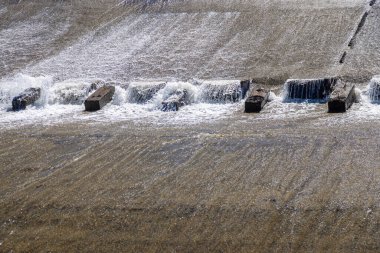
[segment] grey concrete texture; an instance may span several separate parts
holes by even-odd
[[[279,84],[289,77],[296,78],[312,78],[341,75],[350,80],[363,82],[380,71],[376,60],[380,52],[377,46],[377,35],[378,3],[372,6],[365,24],[356,39],[356,44],[354,48],[347,50],[349,42],[358,25],[363,14],[369,7],[368,1],[236,1],[155,1],[120,4],[121,1],[46,1],[22,1],[18,4],[3,4],[0,10],[0,31],[1,37],[0,52],[3,56],[0,63],[0,76],[12,75],[21,71],[33,75],[48,74],[60,79],[83,77],[100,77],[114,79],[129,80],[139,78],[175,78],[185,80],[189,78],[232,78],[236,79],[259,78],[272,78]],[[347,54],[344,64],[338,63],[345,49]]]

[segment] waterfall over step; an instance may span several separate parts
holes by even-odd
[[[0,104],[7,104],[7,103],[9,104],[12,98],[11,99],[11,95],[9,91],[7,90],[0,90]]]
[[[322,79],[288,79],[284,85],[284,102],[300,102],[304,101],[315,102],[326,102],[326,101],[332,90],[337,81],[337,78],[326,78]]]
[[[158,92],[154,100],[155,104],[163,111],[177,111],[180,107],[191,104],[196,102],[196,98],[199,90],[196,86],[191,83],[187,82],[168,82],[164,88]]]
[[[132,82],[129,86],[127,90],[128,92],[128,96],[127,101],[131,103],[136,103],[141,104],[146,103],[151,100],[156,95],[158,91],[162,89],[166,86],[166,82]]]
[[[376,76],[372,78],[370,82],[368,91],[368,95],[371,101],[371,102],[376,103],[380,103],[380,76]]]
[[[208,103],[230,103],[239,102],[242,98],[242,92],[241,85],[239,80],[222,80],[218,81],[205,81],[201,84],[200,91],[200,101]]]
[[[86,98],[91,92],[104,85],[104,82],[98,81],[92,83],[84,82],[77,82],[79,81],[73,82],[67,81],[65,82],[57,83],[52,86],[49,91],[49,104],[67,104],[78,105],[82,104]]]

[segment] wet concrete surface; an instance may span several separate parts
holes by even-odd
[[[287,251],[292,252],[319,251],[350,252],[378,252],[380,246],[379,235],[380,217],[379,206],[380,190],[379,159],[378,123],[365,123],[355,122],[337,127],[321,127],[313,124],[313,119],[254,121],[237,121],[243,115],[237,114],[234,119],[194,126],[163,126],[141,125],[125,122],[105,125],[100,123],[21,127],[17,129],[2,130],[0,148],[0,196],[0,252],[50,251],[110,252],[114,251],[135,252],[206,252],[257,252]]]

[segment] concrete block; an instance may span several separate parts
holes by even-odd
[[[245,112],[248,113],[256,113],[260,112],[268,101],[269,96],[269,92],[266,90],[262,88],[258,88],[260,89],[255,89],[246,100],[245,103]]]
[[[356,100],[355,91],[355,85],[350,85],[341,81],[339,81],[336,85],[333,92],[331,94],[328,101],[328,112],[331,113],[339,113],[346,112],[352,105],[355,101]]]
[[[113,96],[115,92],[115,87],[113,86],[103,86],[97,90],[89,97],[85,100],[85,110],[88,111],[95,111],[99,110],[111,101]]]
[[[13,98],[12,103],[12,108],[14,111],[23,110],[27,108],[25,107],[32,104],[41,97],[41,89],[39,88],[29,88],[24,91],[18,96]]]

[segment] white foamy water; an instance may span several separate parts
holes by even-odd
[[[270,94],[270,101],[259,114],[251,115],[244,115],[243,120],[266,120],[270,122],[272,120],[298,120],[302,119],[309,120],[311,124],[321,126],[332,125],[343,125],[352,124],[375,121],[380,119],[380,105],[372,102],[368,95],[369,93],[370,86],[369,86],[361,90],[356,87],[356,95],[358,99],[346,113],[328,113],[328,108],[327,103],[318,103],[307,101],[300,103],[294,102],[284,103],[284,94],[277,96],[273,93]]]
[[[21,125],[36,124],[46,125],[67,122],[99,122],[103,124],[126,121],[145,124],[170,125],[195,124],[206,122],[213,122],[234,117],[234,120],[253,121],[290,120],[305,119],[310,120],[318,125],[329,125],[371,121],[380,119],[380,105],[372,103],[368,96],[369,86],[361,91],[357,89],[357,93],[361,95],[361,99],[359,103],[354,104],[348,112],[343,114],[327,114],[327,104],[315,103],[283,103],[283,96],[277,96],[271,91],[270,100],[260,114],[241,114],[244,110],[244,100],[240,99],[234,103],[230,100],[215,102],[215,97],[207,101],[204,94],[215,94],[224,98],[225,94],[230,94],[231,88],[236,86],[233,81],[198,81],[194,83],[184,82],[136,82],[129,84],[116,85],[113,100],[100,111],[90,113],[84,111],[84,99],[92,93],[91,86],[97,80],[73,79],[64,81],[54,82],[52,77],[47,76],[33,77],[19,74],[13,78],[0,81],[0,127],[5,128],[17,127]],[[41,88],[41,98],[33,105],[23,111],[13,112],[11,108],[12,98],[31,86]],[[178,111],[162,112],[163,102],[170,99],[186,91],[186,103]],[[148,89],[149,99],[137,102],[131,96],[135,91],[144,92]],[[233,93],[241,90],[237,88],[232,89]],[[98,88],[105,83],[98,82]]]
[[[256,116],[256,120],[265,120],[276,119],[274,120],[283,119],[297,119],[303,117],[311,117],[320,116],[324,114],[325,112],[323,108],[326,105],[317,103],[308,103],[307,101],[300,103],[288,103],[284,102],[284,96],[286,95],[277,96],[271,91],[269,98],[270,102],[266,104],[264,108],[261,113]]]
[[[86,97],[90,95],[91,91],[91,85],[95,80],[73,79],[54,83],[53,78],[44,76],[38,77],[33,77],[25,75],[18,75],[12,79],[2,80],[0,83],[0,123],[2,127],[16,127],[20,125],[31,124],[52,124],[66,122],[101,122],[106,123],[122,121],[131,121],[139,123],[166,124],[196,124],[202,122],[219,120],[229,116],[243,108],[243,102],[223,104],[213,104],[204,102],[200,99],[203,89],[201,85],[196,85],[186,82],[158,82],[165,85],[165,86],[152,92],[152,98],[142,103],[136,103],[134,99],[130,100],[131,90],[136,88],[136,85],[141,84],[143,90],[149,87],[157,84],[157,82],[141,82],[128,85],[120,86],[115,86],[115,94],[112,101],[101,110],[93,113],[85,112],[83,103]],[[26,89],[31,87],[37,87],[41,88],[41,97],[33,106],[28,106],[26,110],[15,112],[11,111],[11,102],[13,98]],[[185,90],[188,105],[181,107],[179,111],[167,112],[161,111],[162,107],[162,102]]]
[[[359,98],[358,102],[353,104],[351,108],[345,113],[341,114],[329,114],[329,118],[323,118],[319,119],[318,124],[322,126],[325,125],[340,125],[360,123],[371,122],[380,120],[380,104],[373,102],[369,96],[370,92],[370,85],[369,85],[362,90],[357,88],[355,92]]]
[[[26,89],[31,88],[41,88],[42,91],[41,98],[36,104],[39,107],[44,105],[47,101],[47,95],[48,95],[46,91],[51,87],[53,83],[53,79],[49,76],[45,76],[33,77],[27,75],[19,74],[13,78],[2,80],[0,83],[0,107],[2,110],[5,109],[11,105],[12,98],[18,95]]]

